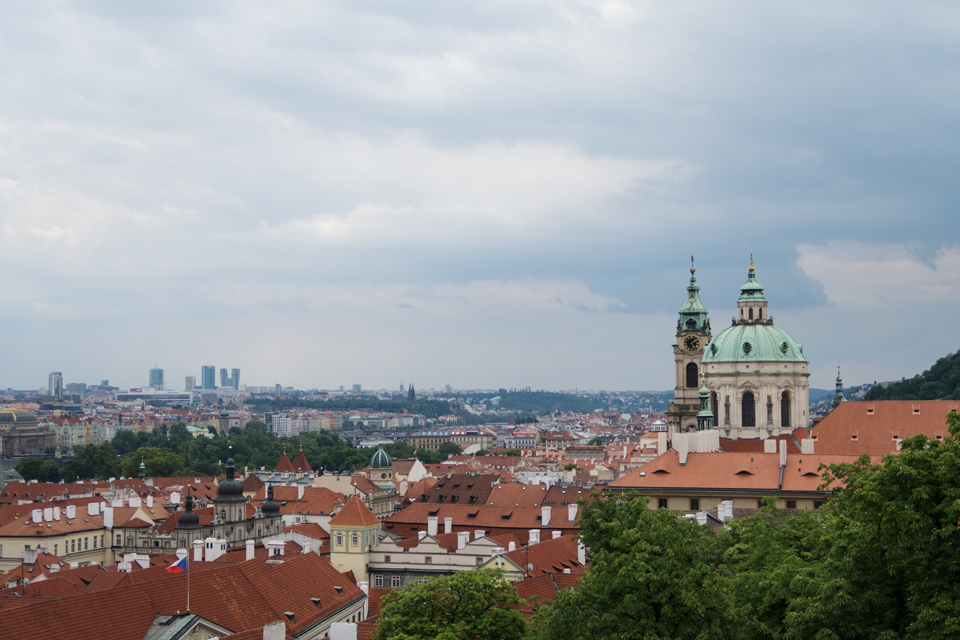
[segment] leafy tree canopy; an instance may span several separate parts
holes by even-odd
[[[383,597],[381,604],[381,615],[375,636],[376,640],[518,640],[526,636],[527,626],[524,617],[516,608],[525,602],[517,595],[515,587],[505,581],[499,571],[488,569],[457,572],[450,576],[434,579],[403,590],[395,590]]]
[[[960,399],[960,350],[958,352],[939,359],[930,369],[911,379],[889,384],[886,388],[879,384],[873,387],[864,395],[864,400],[915,400]]]

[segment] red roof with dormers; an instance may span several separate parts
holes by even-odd
[[[357,495],[351,496],[341,509],[330,521],[330,526],[365,526],[379,524],[380,520],[372,512]]]

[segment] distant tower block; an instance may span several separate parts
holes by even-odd
[[[196,376],[186,376],[185,381],[185,390],[190,391],[194,390],[196,386]]]
[[[52,396],[56,398],[61,398],[63,393],[63,377],[61,372],[50,372],[48,379],[48,395]]]
[[[149,369],[149,386],[158,390],[163,390],[164,386],[164,370],[157,367]]]

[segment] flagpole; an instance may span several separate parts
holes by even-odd
[[[189,563],[190,559],[189,557],[190,553],[188,549],[186,561],[187,567],[187,605],[186,609],[188,614],[190,613],[190,574]]]

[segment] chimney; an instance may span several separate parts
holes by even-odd
[[[121,562],[123,563],[118,563],[117,567],[119,572],[132,573],[132,564],[127,562]]]
[[[552,539],[557,539],[561,537],[562,533],[561,531],[553,531],[552,534]]]
[[[39,549],[24,549],[23,554],[23,565],[32,565],[36,563],[38,559]]]
[[[141,506],[141,500],[138,496],[138,498],[130,498],[128,502],[129,507],[136,508],[140,508]]]
[[[540,543],[540,530],[535,529],[533,530],[529,530],[528,546],[531,546]]]
[[[305,492],[305,486],[303,485],[298,485],[298,500],[302,500]]]
[[[362,581],[357,583],[357,585],[365,595],[368,599],[369,595],[369,582]],[[364,601],[362,616],[362,619],[366,619],[369,615],[369,599]]]
[[[197,539],[192,542],[193,548],[193,562],[203,562],[203,556],[204,544],[202,540]]]
[[[470,538],[470,532],[457,532],[458,540],[458,549],[464,549],[466,545]]]
[[[56,521],[60,521],[61,512],[61,508],[59,506],[55,506],[54,508],[53,506],[53,519]]]
[[[444,520],[444,533],[447,534],[452,533],[452,527],[453,521],[452,517],[445,517]]]
[[[281,621],[267,623],[263,628],[263,640],[284,640],[286,636],[286,629],[285,624]]]
[[[438,533],[438,523],[439,519],[435,516],[431,516],[427,518],[428,522],[428,534],[431,536],[436,536]]]
[[[423,531],[418,531],[418,540],[422,540],[427,536],[427,532]]]
[[[114,525],[114,516],[113,507],[109,506],[104,506],[103,513],[103,524],[106,529],[112,529]]]
[[[111,506],[114,508],[121,508],[124,506],[123,501],[122,499],[116,499],[112,501]]]
[[[485,535],[485,530],[476,530],[474,531],[475,537],[473,539],[478,540],[484,537]]]
[[[572,523],[576,520],[578,513],[578,505],[574,503],[569,505],[568,506],[568,522]]]
[[[498,547],[491,550],[491,557],[495,557],[503,555],[504,551],[504,547]]]
[[[53,509],[49,507],[43,509],[43,518],[45,522],[52,522]]]
[[[146,504],[147,508],[152,509],[154,505],[154,499],[153,495],[148,495],[146,499]]]
[[[548,506],[542,507],[542,511],[541,526],[545,528],[545,527],[549,527],[551,520],[552,508]]]
[[[801,439],[801,453],[804,455],[814,455],[815,452],[814,447],[815,442],[812,438]]]
[[[777,441],[773,439],[766,439],[763,441],[764,447],[764,453],[777,453]]]
[[[33,509],[32,512],[32,518],[34,523],[38,524],[42,522],[43,518],[43,509]]]
[[[188,549],[178,548],[176,551],[176,556],[178,561],[182,558],[186,558],[189,554]]]
[[[586,566],[586,551],[585,547],[582,542],[578,541],[578,563],[582,566]]]
[[[246,553],[245,560],[248,561],[255,559],[255,541],[249,538],[245,543],[245,547]]]
[[[508,551],[511,552],[516,550],[516,544],[513,540],[508,543]]]
[[[65,509],[66,513],[66,517],[68,520],[72,520],[76,518],[76,505],[67,505]]]
[[[216,559],[216,551],[215,547],[216,539],[211,537],[205,539],[203,543],[204,549],[204,561],[211,562]]]
[[[696,513],[696,520],[699,525],[705,525],[707,522],[707,515],[705,511],[701,511]]]
[[[733,500],[726,500],[721,502],[718,506],[718,516],[721,521],[725,522],[733,518]]]
[[[179,505],[181,501],[181,494],[178,492],[172,492],[170,495],[170,501],[172,505]]]

